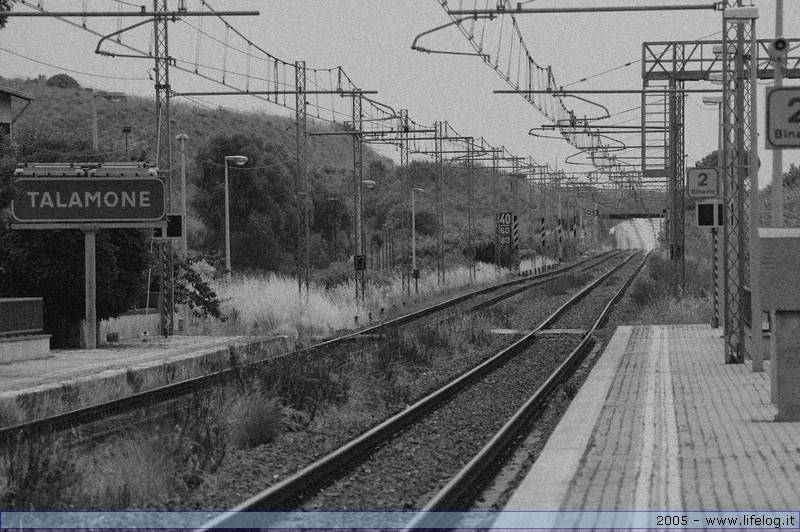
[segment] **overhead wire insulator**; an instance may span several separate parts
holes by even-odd
[[[246,91],[249,92],[250,88],[250,77],[251,61],[252,43],[248,42],[247,54],[246,77]]]
[[[227,63],[228,51],[229,47],[228,43],[230,26],[226,23],[225,25],[224,42],[223,58],[222,73],[222,83],[226,84]]]
[[[197,32],[196,46],[194,68],[194,73],[199,73],[199,63],[201,44],[203,33],[202,29],[204,17],[199,17]],[[199,10],[202,12],[205,3],[204,1],[200,3]]]

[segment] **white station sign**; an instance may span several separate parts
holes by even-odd
[[[800,148],[800,87],[769,88],[767,94],[766,131],[767,129],[765,147],[769,149]]]
[[[687,170],[687,194],[689,198],[708,199],[713,198],[717,198],[719,194],[719,177],[717,168],[705,167],[695,167]]]

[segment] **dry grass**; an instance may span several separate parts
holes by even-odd
[[[12,426],[24,422],[27,418],[24,409],[19,406],[16,401],[16,398],[12,397],[10,398],[4,398],[0,402],[0,427]]]
[[[235,277],[229,282],[225,280],[213,281],[213,287],[223,302],[223,311],[228,321],[222,322],[209,318],[190,317],[187,324],[187,334],[218,335],[254,335],[281,334],[293,337],[301,344],[306,340],[331,335],[338,331],[355,327],[356,317],[359,325],[369,324],[370,316],[377,320],[382,310],[404,306],[407,301],[399,276],[387,284],[369,283],[364,303],[359,305],[355,298],[354,282],[347,282],[330,289],[312,283],[307,297],[300,298],[296,279],[273,274],[264,275]],[[428,299],[466,285],[470,285],[469,269],[464,266],[446,271],[445,283],[439,285],[436,272],[424,272],[418,282],[421,299]],[[509,274],[507,270],[498,272],[493,265],[479,263],[472,286],[477,287],[498,281]]]
[[[132,503],[166,500],[178,494],[180,490],[175,463],[160,439],[139,434],[127,439],[116,440],[113,445],[102,445],[90,455],[83,455],[78,461],[78,468],[82,473],[82,479],[78,508],[100,508],[110,510],[130,508]]]
[[[283,431],[285,425],[283,408],[280,400],[262,391],[258,390],[251,393],[238,395],[227,402],[223,407],[227,430],[228,441],[233,448],[240,449],[247,449],[252,448],[275,441]]]
[[[667,295],[663,295],[650,302],[647,306],[639,307],[638,311],[632,319],[631,324],[641,325],[658,324],[685,324],[710,323],[713,315],[713,310],[707,298],[703,297],[685,296],[679,299]]]

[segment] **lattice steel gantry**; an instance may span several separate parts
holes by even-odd
[[[747,315],[756,301],[749,302],[750,243],[748,236],[758,219],[750,219],[748,194],[758,190],[750,184],[751,176],[757,177],[757,157],[746,157],[748,153],[757,151],[757,143],[750,143],[755,137],[755,79],[773,79],[774,69],[768,52],[770,40],[755,40],[755,19],[723,17],[723,41],[672,41],[643,43],[642,75],[647,87],[651,82],[690,81],[710,80],[716,73],[723,75],[723,146],[720,161],[726,210],[726,224],[722,233],[723,263],[721,274],[724,279],[722,322],[725,328],[726,346],[725,361],[741,363],[744,359],[744,343]],[[657,124],[669,110],[664,107],[668,99],[654,95],[666,87],[651,87],[652,91],[643,96],[642,166],[644,179],[658,179],[666,176],[667,164],[658,165],[659,153],[668,154],[671,149],[669,136],[659,137]],[[800,79],[800,50],[795,46],[799,39],[789,39],[793,47],[786,59],[785,78]],[[728,8],[742,7],[738,0],[728,0]],[[756,334],[754,342],[760,344],[760,335]],[[759,365],[754,358],[754,368]]]

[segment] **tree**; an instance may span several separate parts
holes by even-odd
[[[12,9],[12,4],[13,0],[0,0],[0,12],[9,11]],[[8,17],[4,16],[0,16],[0,28],[4,28],[6,25]]]
[[[796,187],[800,187],[800,167],[792,163],[791,163],[788,171],[784,173],[783,180],[784,186],[790,188]]]
[[[294,180],[289,165],[293,161],[284,148],[257,136],[240,134],[231,136],[220,135],[212,138],[198,150],[197,163],[200,173],[196,182],[198,190],[193,203],[198,216],[209,230],[207,243],[218,249],[224,249],[225,233],[224,217],[225,207],[224,163],[227,155],[244,155],[248,157],[248,163],[241,168],[229,163],[229,201],[232,262],[237,269],[263,269],[276,271],[287,270],[292,266],[296,248],[295,240],[299,205],[293,191]]]
[[[73,78],[66,74],[61,73],[55,75],[51,77],[47,80],[46,85],[59,88],[65,89],[69,89],[80,88],[80,84]]]

